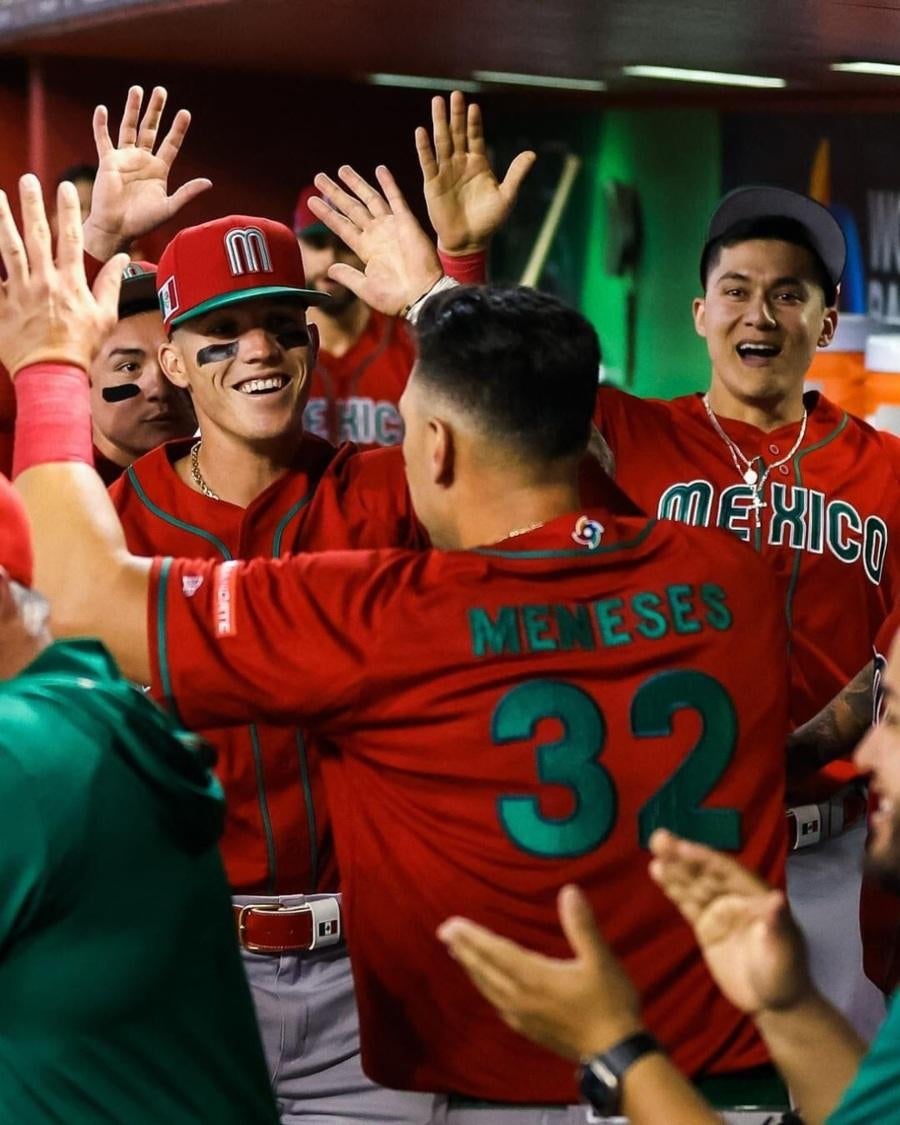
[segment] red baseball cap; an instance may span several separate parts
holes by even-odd
[[[11,579],[23,586],[31,587],[33,578],[33,559],[30,529],[25,509],[20,497],[6,477],[0,474],[0,563],[7,571]]]
[[[325,304],[331,299],[328,295],[307,287],[298,243],[292,231],[283,224],[260,217],[234,215],[182,230],[165,248],[157,268],[157,290],[165,327],[169,330],[190,319],[217,308],[249,300],[270,297],[293,297],[307,306]]]

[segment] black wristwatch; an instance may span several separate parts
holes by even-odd
[[[657,1041],[650,1033],[643,1031],[629,1036],[606,1051],[584,1060],[580,1072],[580,1092],[587,1102],[602,1115],[611,1116],[617,1114],[621,1105],[621,1081],[628,1068],[644,1055],[661,1050]]]

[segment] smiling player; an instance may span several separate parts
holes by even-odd
[[[789,630],[792,726],[808,721],[870,659],[872,642],[897,593],[898,559],[893,530],[898,526],[897,443],[814,392],[804,393],[804,379],[817,348],[829,345],[837,324],[837,293],[845,256],[844,236],[830,213],[808,197],[776,187],[747,187],[725,196],[712,217],[699,268],[704,291],[693,307],[695,329],[706,341],[712,370],[709,391],[668,400],[641,400],[613,388],[600,388],[595,420],[616,456],[618,481],[645,509],[664,518],[727,528],[767,559],[783,581],[785,614]],[[813,970],[821,987],[867,1037],[873,1033],[883,1012],[879,996],[863,977],[858,932],[837,919],[855,920],[859,891],[859,860],[865,833],[865,801],[848,763],[836,763],[830,776],[820,776],[790,797],[795,845],[821,844],[794,854],[788,864],[791,902],[810,940]]]

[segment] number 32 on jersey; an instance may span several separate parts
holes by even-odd
[[[604,715],[591,696],[580,688],[563,680],[540,679],[518,685],[503,695],[492,716],[492,740],[496,745],[531,740],[538,724],[545,719],[557,719],[565,732],[559,740],[536,746],[536,771],[541,783],[568,788],[574,798],[574,811],[564,819],[543,816],[538,796],[505,795],[498,798],[497,809],[502,828],[517,846],[534,855],[551,858],[582,856],[600,846],[612,831],[617,821],[618,801],[614,778],[601,762],[608,732]],[[654,829],[663,828],[718,849],[737,850],[741,844],[741,818],[738,809],[701,807],[725,772],[736,750],[738,726],[734,705],[722,685],[707,674],[692,670],[673,670],[658,674],[641,683],[631,702],[630,729],[635,739],[664,737],[672,734],[674,714],[688,708],[700,714],[702,729],[698,740],[672,775],[640,808],[637,827],[641,846],[646,846]]]

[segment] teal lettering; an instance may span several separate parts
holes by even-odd
[[[572,607],[557,605],[553,609],[559,635],[559,648],[564,651],[569,651],[577,647],[589,651],[594,650],[596,646],[587,606],[579,605]]]
[[[820,554],[824,553],[825,541],[824,537],[825,517],[825,494],[817,490],[809,490],[809,496],[808,505],[809,509],[808,522],[808,549],[812,552]]]
[[[863,531],[862,522],[856,510],[847,502],[840,500],[834,500],[828,506],[827,514],[828,522],[828,543],[837,557],[847,563],[853,563],[860,558],[862,546],[860,541],[847,538],[848,531],[861,537]]]
[[[666,591],[674,625],[675,631],[680,634],[689,634],[699,632],[702,626],[699,621],[690,619],[688,615],[695,609],[692,600],[693,593],[692,586],[685,584],[677,584],[666,587]]]
[[[882,576],[888,540],[888,529],[886,524],[880,517],[872,515],[865,520],[865,528],[863,562],[866,575],[874,585],[879,585]]]
[[[772,516],[769,529],[769,543],[773,545],[784,545],[786,531],[788,535],[788,545],[793,548],[800,549],[804,548],[805,534],[804,518],[807,507],[807,490],[801,487],[788,488],[781,483],[773,482],[770,489],[770,501],[772,505]]]
[[[662,604],[662,600],[658,595],[651,592],[641,592],[633,597],[631,603],[633,611],[641,620],[636,626],[637,631],[648,639],[657,639],[667,634],[668,629],[668,623],[664,614],[658,611],[658,607]]]
[[[604,645],[611,647],[629,643],[632,638],[627,631],[616,631],[624,623],[621,611],[624,601],[620,598],[610,598],[594,603],[594,611]]]
[[[731,627],[733,619],[732,615],[726,603],[727,599],[726,592],[720,586],[710,583],[705,583],[700,586],[700,597],[707,609],[706,618],[706,623],[716,630],[723,631]]]
[[[530,651],[552,651],[557,649],[557,642],[548,632],[550,611],[548,606],[542,606],[526,605],[521,609],[527,646]]]
[[[480,608],[470,608],[468,614],[473,656],[482,657],[488,653],[499,654],[506,652],[513,654],[520,654],[521,650],[516,611],[513,607],[501,607],[497,614],[496,620],[493,620],[487,610]]]
[[[723,490],[720,497],[718,517],[717,521],[718,525],[732,532],[745,541],[750,541],[751,535],[749,524],[743,525],[739,521],[748,521],[753,491],[748,485],[733,485]]]
[[[399,444],[403,437],[403,426],[402,419],[397,409],[391,402],[379,401],[374,406],[374,426],[376,439],[380,445],[392,445]],[[371,400],[365,400],[368,410],[372,409]]]
[[[706,480],[699,479],[689,482],[676,483],[670,486],[662,493],[658,506],[658,514],[659,518],[701,526],[708,526],[712,507],[713,485]]]

